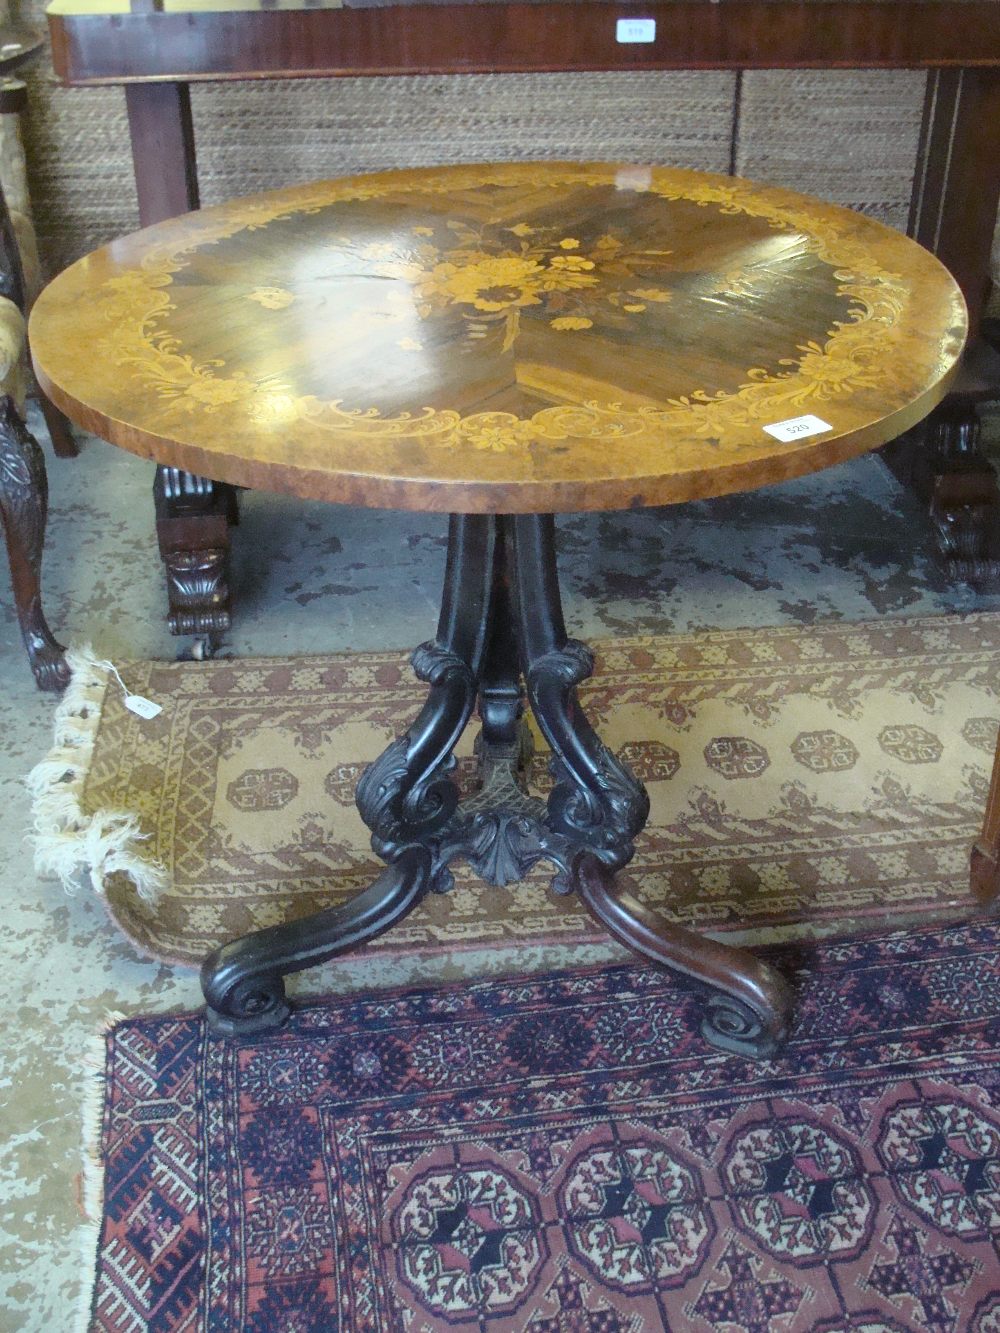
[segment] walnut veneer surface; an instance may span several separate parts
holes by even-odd
[[[77,423],[138,454],[223,481],[348,503],[467,512],[545,512],[667,503],[746,489],[824,467],[894,438],[930,411],[949,385],[967,332],[963,298],[947,270],[916,243],[852,211],[746,181],[681,170],[600,164],[531,163],[391,172],[340,179],[244,199],[162,223],[93,253],[61,274],[38,300],[31,319],[31,348],[42,386]],[[820,416],[830,429],[793,443],[780,443],[763,428],[805,414]]]

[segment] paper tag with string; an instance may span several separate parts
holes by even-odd
[[[107,670],[113,675],[123,692],[123,703],[127,709],[145,720],[153,720],[162,710],[162,706],[143,696],[134,693],[129,690],[115,665],[109,660],[101,660],[95,664]]]

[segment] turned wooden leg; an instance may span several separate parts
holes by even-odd
[[[70,429],[68,420],[40,389],[37,389],[37,400],[43,415],[53,448],[54,453],[61,458],[70,458],[78,456],[79,449]]]
[[[747,950],[711,940],[685,928],[667,922],[625,891],[614,887],[613,874],[591,854],[583,854],[575,866],[577,894],[591,915],[626,947],[689,981],[706,995],[702,1033],[710,1043],[728,1052],[759,1058],[773,1054],[785,1042],[791,1025],[793,1001],[791,987],[776,971]]]
[[[973,893],[987,910],[995,912],[1000,908],[1000,738],[998,738],[990,786],[981,834],[974,846],[971,855],[971,887]]]
[[[42,610],[40,598],[40,570],[47,509],[47,481],[43,456],[40,448],[21,420],[10,397],[0,397],[0,508],[9,559],[15,604],[21,630],[30,663],[39,687],[48,690],[61,689],[67,683],[69,675],[62,648],[50,631]]]
[[[221,635],[231,626],[231,598],[229,574],[230,528],[238,519],[235,488],[176,469],[160,466],[153,485],[159,548],[165,567],[169,607],[168,622],[172,634]]]

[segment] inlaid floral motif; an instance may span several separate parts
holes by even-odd
[[[521,311],[537,306],[554,331],[569,333],[593,328],[599,308],[605,318],[616,311],[633,316],[646,312],[648,302],[668,303],[673,295],[666,284],[671,251],[651,248],[634,249],[634,243],[606,232],[588,244],[558,228],[527,225],[473,227],[463,221],[450,220],[433,226],[411,227],[408,243],[398,248],[378,241],[359,248],[358,256],[370,266],[371,276],[407,283],[419,318],[426,320],[455,307],[469,323],[468,337],[477,339],[494,323],[505,324],[502,351],[509,351],[518,337]],[[398,343],[420,351],[420,345],[410,338]],[[650,285],[651,274],[660,285]]]
[[[700,388],[649,406],[593,398],[542,408],[523,418],[514,413],[430,407],[391,412],[303,395],[277,376],[256,376],[189,354],[171,333],[166,318],[174,308],[170,287],[195,253],[245,231],[256,231],[294,215],[312,215],[381,198],[404,187],[418,216],[421,198],[485,189],[604,190],[616,187],[615,168],[587,164],[551,170],[537,179],[530,164],[358,177],[248,200],[239,213],[228,208],[196,230],[166,231],[159,247],[143,255],[142,266],[106,282],[99,310],[109,332],[103,354],[144,381],[178,414],[191,418],[236,407],[252,421],[281,423],[366,448],[409,441],[421,448],[527,453],[566,441],[630,442],[630,447],[658,449],[670,438],[674,468],[692,467],[723,443],[731,455],[755,455],[763,447],[762,424],[894,388],[916,346],[914,279],[884,267],[879,258],[894,248],[870,233],[871,223],[745,182],[665,169],[646,171],[640,192],[725,215],[759,220],[776,233],[795,234],[803,252],[829,267],[834,293],[844,301],[845,316],[769,368],[750,364],[735,391]],[[464,320],[470,346],[489,338],[501,355],[515,346],[529,317],[574,347],[590,333],[641,328],[641,321],[664,317],[679,284],[668,247],[644,250],[616,235],[613,220],[594,239],[546,225],[449,222],[428,207],[427,223],[410,226],[411,244],[360,247],[368,273],[401,279],[402,296],[424,325],[442,317]],[[246,296],[276,316],[298,296],[284,288],[257,285]],[[965,316],[956,290],[948,339],[941,347],[941,374],[962,343]],[[754,273],[732,270],[721,278],[733,290],[753,291]],[[412,326],[391,344],[416,356],[425,345]]]

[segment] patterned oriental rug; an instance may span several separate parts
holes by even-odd
[[[1000,614],[977,615],[626,639],[598,643],[596,676],[581,689],[582,702],[606,740],[648,786],[653,809],[634,861],[620,876],[634,894],[675,920],[755,944],[925,920],[956,919],[969,910],[968,857],[982,817],[1000,715]],[[146,954],[193,965],[227,937],[318,910],[365,887],[379,870],[352,798],[363,767],[416,715],[425,694],[401,653],[353,656],[131,665],[122,670],[128,688],[163,705],[159,717],[147,721],[124,708],[122,690],[101,668],[82,668],[57,725],[59,746],[35,774],[39,863],[74,882],[85,868],[119,926]],[[511,889],[485,889],[460,864],[456,891],[427,899],[405,922],[367,947],[371,959],[484,949],[594,944],[606,938],[574,902],[550,896],[545,866]],[[468,790],[474,782],[473,725],[463,739],[457,777]],[[552,784],[540,746],[531,766],[531,786],[541,794]],[[540,964],[561,965],[574,956],[564,953]]]
[[[801,985],[797,1033],[782,1057],[760,1065],[710,1051],[698,1034],[697,1001],[652,969],[615,965],[522,978],[380,992],[308,1005],[278,1034],[231,1043],[209,1037],[199,1016],[134,1018],[108,1033],[101,1156],[105,1187],[90,1333],[246,1330],[250,1333],[586,1333],[853,1333],[996,1333],[1000,1315],[1000,923],[981,921],[772,953]]]

